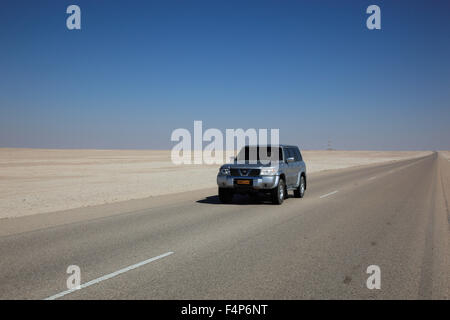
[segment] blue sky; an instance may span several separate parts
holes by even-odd
[[[0,3],[0,147],[83,148],[171,148],[170,133],[177,128],[193,129],[193,120],[203,120],[204,128],[280,128],[281,143],[297,144],[304,149],[324,149],[331,138],[333,148],[383,150],[450,149],[450,3],[446,1],[356,1],[215,1],[173,0],[147,1],[61,1],[7,1]],[[81,7],[82,30],[67,30],[66,25],[66,7],[75,3]],[[382,30],[366,29],[366,8],[372,4],[380,5]]]

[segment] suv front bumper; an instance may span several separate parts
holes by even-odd
[[[238,189],[242,188],[253,189],[271,189],[275,188],[278,184],[279,180],[279,176],[259,176],[255,177],[237,176],[217,175],[217,183],[219,187],[224,188],[233,188]],[[243,187],[239,186],[234,183],[235,179],[239,179],[252,180],[252,185]]]

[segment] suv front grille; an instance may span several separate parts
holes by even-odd
[[[260,174],[260,169],[238,169],[232,168],[230,171],[231,175],[234,176],[247,176],[252,177],[259,176]]]

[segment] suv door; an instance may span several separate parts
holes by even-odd
[[[294,162],[292,162],[286,163],[286,183],[288,187],[290,187],[296,183],[295,179],[296,175],[296,170],[295,153],[292,147],[286,147],[285,150],[285,157],[286,161],[289,158],[294,158]]]
[[[303,165],[302,158],[301,154],[298,148],[299,147],[293,147],[292,150],[294,154],[295,162],[292,163],[296,165],[293,166],[293,185],[297,187],[299,183],[300,179],[300,175],[303,169]]]

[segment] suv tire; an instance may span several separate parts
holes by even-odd
[[[300,181],[298,188],[294,190],[294,197],[298,198],[302,198],[304,197],[305,189],[305,180],[303,174],[302,176],[301,174]]]
[[[231,190],[227,188],[220,188],[220,186],[218,191],[219,199],[222,203],[230,203],[232,202],[233,194],[233,190]]]
[[[272,191],[272,203],[275,204],[279,205],[283,203],[283,201],[285,198],[287,193],[286,192],[285,182],[284,179],[280,179],[277,187],[275,187]]]

